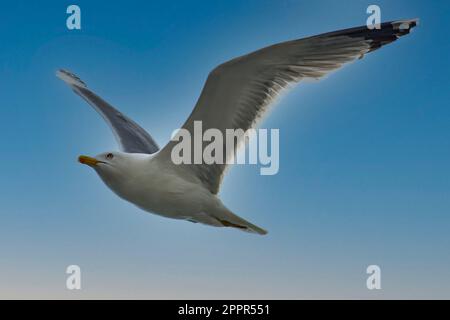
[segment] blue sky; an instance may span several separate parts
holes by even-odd
[[[0,298],[398,298],[450,298],[450,198],[449,59],[448,24],[450,5],[448,1],[326,1],[128,1],[76,1],[82,11],[82,30],[69,31],[65,26],[67,1],[11,2],[2,4],[0,15],[1,156],[0,161]],[[381,7],[383,21],[419,17],[422,24],[410,35],[342,69],[322,81],[299,85],[280,101],[261,127],[280,129],[280,172],[274,176],[260,176],[258,166],[232,167],[224,182],[220,196],[231,210],[270,230],[266,238],[162,218],[142,211],[116,197],[90,169],[75,162],[78,155],[118,149],[110,131],[93,110],[53,75],[61,66],[78,74],[92,89],[140,123],[163,146],[174,129],[180,126],[192,110],[209,71],[221,62],[277,42],[365,24],[367,5],[375,3]],[[72,263],[82,268],[82,291],[67,291],[65,268]],[[365,288],[367,265],[378,264],[382,271],[382,290],[370,291]]]

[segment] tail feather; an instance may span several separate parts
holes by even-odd
[[[220,214],[214,216],[224,227],[232,227],[246,232],[259,234],[264,235],[268,233],[268,231],[255,225],[248,221],[231,212],[231,211],[227,209],[225,210],[221,210]]]

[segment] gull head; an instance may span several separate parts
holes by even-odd
[[[111,152],[106,152],[93,157],[83,155],[79,156],[78,161],[82,164],[89,166],[94,169],[103,181],[116,193],[120,194],[125,183],[141,172],[142,167],[148,158],[148,155],[127,153],[115,151]]]

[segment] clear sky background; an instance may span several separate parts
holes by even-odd
[[[450,298],[450,184],[449,33],[450,1],[286,1],[125,1],[8,1],[0,12],[0,202],[0,298],[426,298]],[[280,129],[280,172],[274,176],[259,176],[259,166],[232,167],[225,179],[220,195],[230,209],[270,231],[265,237],[162,218],[144,212],[114,195],[90,168],[77,164],[77,156],[118,149],[111,132],[101,118],[53,74],[59,68],[66,68],[78,74],[95,91],[138,122],[163,146],[173,130],[182,124],[194,106],[209,71],[219,63],[273,43],[365,24],[368,4],[381,5],[383,21],[420,17],[420,25],[413,33],[318,82],[299,85],[279,102],[261,127]],[[82,10],[82,31],[70,31],[65,27],[67,5],[77,3]],[[82,291],[68,291],[65,287],[67,265],[76,264],[82,268]],[[382,291],[369,291],[366,287],[366,266],[377,263],[382,269]]]

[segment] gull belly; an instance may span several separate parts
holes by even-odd
[[[210,214],[226,209],[219,198],[193,179],[181,176],[173,170],[173,166],[168,166],[154,158],[147,161],[142,166],[137,165],[129,171],[129,176],[123,179],[112,181],[105,181],[109,188],[122,198],[134,204],[145,211],[166,217],[176,219],[182,219],[219,226],[221,224],[215,219],[210,217]]]

